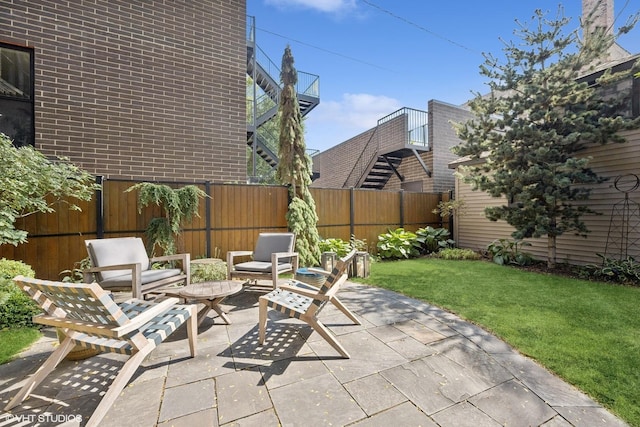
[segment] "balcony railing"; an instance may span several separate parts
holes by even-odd
[[[428,112],[409,108],[402,108],[378,120],[377,125],[361,153],[352,170],[345,181],[343,188],[356,187],[367,171],[378,156],[381,149],[380,135],[378,129],[386,123],[399,117],[404,116],[406,121],[406,127],[407,131],[404,142],[405,145],[412,145],[429,148],[428,133]],[[397,147],[397,149],[401,149],[405,147]]]
[[[423,147],[429,147],[428,134],[428,113],[425,111],[408,108],[405,107],[394,112],[378,120],[378,126],[405,114],[406,118],[407,127],[406,144],[411,145],[415,145]]]
[[[312,97],[319,97],[319,76],[314,74],[304,72],[298,70],[298,81],[296,87],[296,93]],[[280,69],[259,46],[255,46],[255,61],[262,67],[264,71],[276,81],[280,83]],[[255,45],[255,17],[247,16],[247,42]]]

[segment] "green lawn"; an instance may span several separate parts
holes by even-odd
[[[402,293],[428,302],[451,311],[482,326],[585,392],[633,426],[640,426],[640,288],[592,282],[523,271],[482,261],[450,261],[428,258],[373,263],[370,278],[356,280]]]
[[[39,339],[41,334],[37,328],[21,328],[0,330],[0,357],[0,364],[6,363],[14,358],[16,354],[25,349]]]

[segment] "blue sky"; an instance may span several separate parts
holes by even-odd
[[[518,41],[513,33],[517,26],[515,20],[530,22],[535,8],[549,11],[554,18],[561,3],[565,16],[573,18],[567,28],[577,28],[581,12],[581,0],[493,0],[489,1],[465,0],[247,0],[247,14],[256,18],[256,43],[279,66],[286,44],[291,46],[297,70],[320,75],[320,105],[307,115],[305,141],[309,149],[325,150],[374,126],[379,119],[402,107],[427,110],[427,102],[432,99],[458,105],[472,98],[474,92],[486,92],[486,79],[479,74],[479,67],[483,62],[483,52],[501,56],[503,45],[500,39]],[[617,0],[614,5],[615,29],[625,24],[628,17],[640,10],[640,0]],[[632,53],[640,53],[640,24],[631,33],[619,39],[619,44]]]

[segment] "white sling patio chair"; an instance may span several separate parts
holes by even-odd
[[[278,276],[283,273],[291,272],[295,273],[298,268],[298,263],[299,257],[297,252],[294,252],[296,237],[294,233],[259,233],[254,251],[229,251],[227,254],[227,277],[229,280],[234,279],[246,279],[248,283],[257,284],[258,279],[272,280],[272,289],[276,289]],[[234,264],[236,258],[240,257],[252,256],[252,260]]]
[[[85,282],[97,281],[103,289],[114,291],[131,291],[134,298],[144,298],[147,293],[152,293],[166,286],[183,283],[187,287],[190,283],[190,254],[186,253],[149,258],[141,238],[135,237],[119,238],[95,239],[85,241],[87,251],[93,267],[83,271]],[[167,261],[179,261],[181,268],[152,269],[153,262],[164,262]]]

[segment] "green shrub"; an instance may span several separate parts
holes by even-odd
[[[216,260],[212,262],[192,262],[190,267],[191,271],[191,283],[200,283],[209,281],[224,280],[227,276],[227,267],[226,262],[220,260]]]
[[[626,259],[620,260],[605,257],[604,255],[596,254],[604,261],[599,265],[593,264],[585,265],[581,272],[581,276],[585,276],[605,281],[609,281],[624,284],[640,285],[640,263],[635,261],[633,257],[627,257]]]
[[[511,264],[522,266],[530,265],[533,261],[533,257],[528,253],[521,250],[521,246],[531,246],[530,243],[520,240],[499,239],[494,241],[488,245],[487,250],[495,263],[500,265]]]
[[[481,255],[474,251],[469,249],[451,248],[444,248],[433,255],[439,258],[449,260],[477,260],[481,258]]]
[[[358,251],[365,252],[369,252],[368,247],[368,245],[366,239],[357,239],[355,235],[353,233],[350,238],[350,244],[351,248],[355,248]]]
[[[336,253],[339,258],[344,257],[351,249],[351,244],[339,238],[327,238],[329,239],[324,239],[319,242],[320,252],[332,252]]]
[[[453,240],[449,239],[450,233],[446,228],[435,228],[428,226],[425,228],[421,228],[416,231],[417,240],[422,244],[422,250],[426,253],[434,253],[448,247],[452,247],[455,243]]]
[[[22,275],[26,277],[35,277],[35,273],[30,266],[19,261],[9,260],[2,258],[0,261],[0,329],[23,327],[31,327],[35,326],[32,322],[32,316],[40,312],[39,308],[35,302],[20,290],[12,280],[15,276]]]
[[[84,279],[83,270],[87,269],[92,267],[90,258],[88,256],[80,261],[74,263],[74,267],[68,270],[64,270],[58,274],[61,276],[61,281],[67,283],[83,283]]]
[[[410,258],[419,256],[422,244],[418,240],[416,234],[412,232],[406,231],[402,228],[395,229],[383,234],[378,235],[378,241],[377,246],[379,256],[383,259],[395,259]]]

